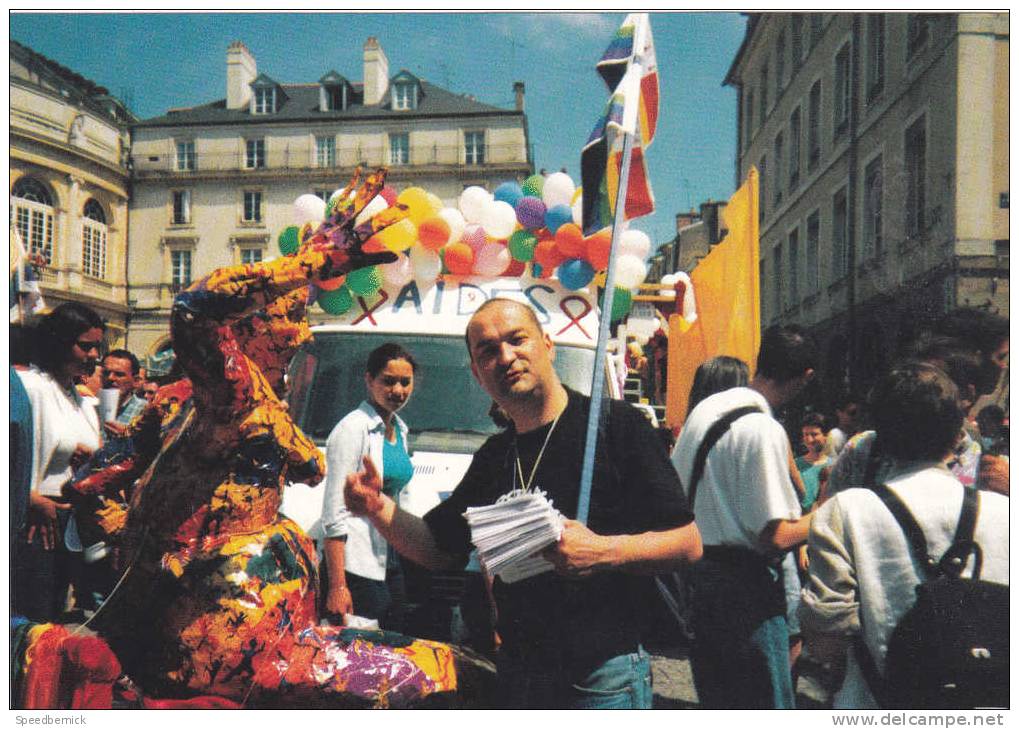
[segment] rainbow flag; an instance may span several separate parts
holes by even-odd
[[[629,177],[623,215],[625,221],[654,212],[654,198],[650,185],[644,152],[653,139],[657,124],[659,100],[659,83],[653,40],[647,13],[628,14],[596,68],[612,92],[582,151],[581,168],[583,190],[583,230],[587,235],[612,224],[615,216],[614,208],[621,174],[624,133],[633,134]]]

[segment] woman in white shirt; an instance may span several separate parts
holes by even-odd
[[[70,559],[64,541],[64,534],[71,511],[61,492],[73,473],[101,444],[100,423],[93,403],[77,392],[76,379],[93,372],[103,343],[105,324],[95,312],[81,304],[70,302],[61,305],[41,320],[35,331],[35,364],[28,370],[19,372],[31,404],[33,421],[31,488],[26,534],[19,540],[14,566],[14,612],[38,621],[51,621],[59,617],[65,607],[70,577]]]
[[[343,490],[347,475],[363,470],[363,458],[370,456],[381,476],[385,493],[395,500],[414,474],[407,448],[407,425],[395,414],[406,405],[413,391],[416,362],[410,354],[397,344],[387,343],[373,350],[368,357],[365,378],[368,397],[333,428],[327,443],[327,469],[322,521],[325,534],[324,546],[326,587],[324,612],[328,617],[352,614],[379,621],[382,628],[401,632],[405,597],[403,575],[398,556],[381,535],[367,520],[348,513],[344,501]]]

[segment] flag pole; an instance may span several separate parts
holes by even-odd
[[[576,519],[585,525],[588,519],[594,463],[601,412],[603,384],[605,373],[605,363],[615,286],[615,262],[623,227],[625,203],[628,185],[632,146],[635,130],[624,132],[624,141],[620,177],[616,198],[612,237],[599,325],[599,329],[592,380],[590,410],[588,419]]]

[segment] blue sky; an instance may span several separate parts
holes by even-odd
[[[225,51],[231,40],[242,40],[256,57],[258,69],[282,83],[313,83],[330,69],[360,81],[362,46],[368,35],[377,36],[389,60],[391,74],[402,68],[457,93],[469,93],[486,103],[512,109],[514,80],[526,83],[526,108],[536,167],[554,171],[564,167],[579,184],[580,150],[608,94],[594,67],[625,14],[503,13],[287,13],[14,13],[10,17],[10,37],[104,86],[127,102],[141,119],[161,114],[170,108],[204,103],[225,97]],[[720,85],[744,34],[745,18],[736,13],[651,13],[661,82],[659,129],[647,156],[658,210],[635,223],[658,243],[674,236],[674,215],[705,200],[726,198],[733,192],[736,133],[735,89]]]

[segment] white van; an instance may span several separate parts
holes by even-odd
[[[586,394],[590,393],[598,328],[597,311],[590,292],[565,290],[556,280],[524,278],[463,278],[445,278],[424,289],[413,281],[399,288],[386,288],[369,300],[355,299],[354,307],[342,316],[322,315],[326,322],[313,326],[314,340],[297,354],[290,369],[290,407],[294,422],[322,448],[336,423],[365,399],[364,371],[368,353],[385,342],[397,342],[414,356],[418,365],[414,394],[401,414],[409,426],[409,444],[415,476],[401,495],[401,507],[421,516],[449,494],[462,478],[476,449],[499,429],[488,414],[491,401],[472,376],[464,336],[467,322],[475,310],[489,298],[511,298],[531,305],[556,347],[555,366],[564,384]],[[281,511],[296,521],[318,542],[323,536],[320,520],[324,485],[312,488],[296,483],[285,490]],[[607,383],[606,392],[619,398],[618,388]]]

